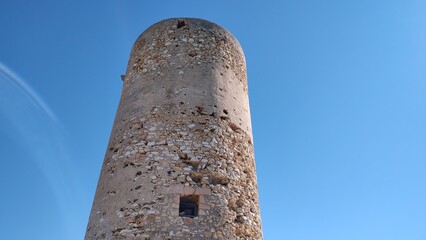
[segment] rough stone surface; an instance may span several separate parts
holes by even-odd
[[[238,42],[228,31],[213,23],[198,19],[168,19],[151,26],[137,40],[133,47],[124,81],[122,95],[100,177],[90,217],[85,239],[234,239],[262,239],[255,168],[244,55]],[[179,216],[179,206],[180,196],[196,195],[198,200],[198,216],[192,218]]]

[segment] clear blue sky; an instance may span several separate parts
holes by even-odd
[[[0,157],[1,161],[0,188],[0,221],[1,239],[74,240],[83,238],[100,170],[121,90],[120,75],[124,73],[132,44],[141,32],[154,23],[165,18],[186,16],[207,19],[225,27],[235,35],[242,45],[247,59],[250,97],[263,228],[265,240],[426,240],[426,0],[369,0],[217,1],[157,1],[125,0],[81,1],[73,0],[47,1],[1,0],[0,5]]]

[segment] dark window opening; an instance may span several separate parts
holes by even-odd
[[[184,27],[184,26],[188,24],[183,20],[178,20],[177,27],[178,28]]]
[[[179,216],[182,217],[191,217],[189,218],[197,217],[198,215],[198,210],[199,196],[195,195],[190,195],[188,196],[182,196],[180,197],[179,212]]]

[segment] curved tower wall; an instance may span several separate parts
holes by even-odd
[[[155,24],[142,33],[133,46],[124,81],[123,90],[98,184],[85,239],[262,239],[248,95],[245,58],[238,41],[225,29],[203,19],[168,19]],[[186,214],[185,200],[189,198],[190,214]]]

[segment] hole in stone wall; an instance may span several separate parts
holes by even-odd
[[[123,168],[125,168],[129,166],[134,166],[136,165],[132,162],[125,161],[127,162],[124,162]]]
[[[186,161],[186,160],[190,160],[190,159],[186,153],[179,153],[178,155],[181,160]]]
[[[182,162],[188,165],[191,166],[196,169],[198,166],[200,162],[197,160],[191,160],[189,157],[185,159],[181,158],[184,161]]]
[[[240,128],[236,125],[234,123],[230,123],[228,124],[231,129],[235,132],[240,132],[241,130],[241,128]]]
[[[197,195],[190,195],[186,196],[182,196],[180,197],[179,208],[179,216],[182,217],[187,217],[191,218],[196,217],[198,216],[199,196]]]
[[[186,26],[186,22],[183,20],[178,20],[177,27],[178,28],[180,28]]]
[[[194,51],[189,51],[188,54],[189,56],[193,57],[197,56],[197,53]]]
[[[203,110],[205,109],[201,106],[196,106],[196,112],[201,115],[208,115],[208,113]]]
[[[196,183],[200,183],[203,177],[204,176],[200,173],[195,172],[191,172],[189,175],[193,182],[194,181]]]
[[[240,224],[244,223],[244,218],[241,216],[237,216],[234,221],[235,223],[239,223]]]
[[[227,178],[218,174],[210,174],[209,177],[209,183],[213,185],[217,185],[219,184],[225,186],[227,186],[229,181]]]

